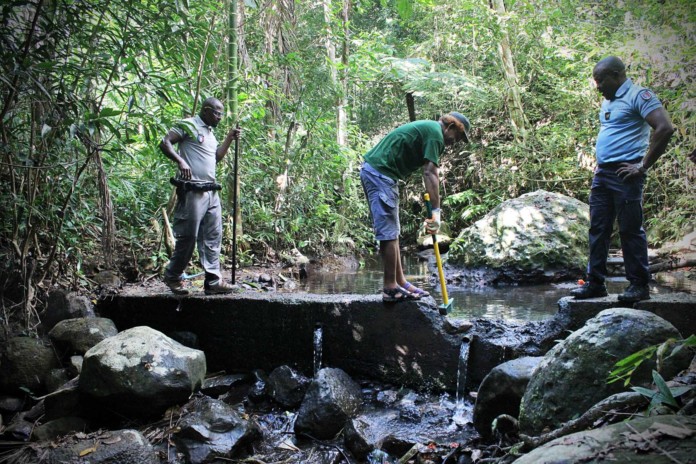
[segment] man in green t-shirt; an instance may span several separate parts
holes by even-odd
[[[383,261],[384,277],[382,298],[384,302],[393,302],[418,299],[429,294],[406,281],[401,264],[399,242],[400,225],[399,220],[399,199],[398,180],[403,180],[418,169],[423,168],[423,179],[433,207],[433,217],[426,220],[426,231],[432,234],[437,233],[441,221],[438,166],[445,146],[452,145],[460,141],[469,141],[468,132],[470,128],[469,120],[463,115],[457,112],[452,112],[443,116],[437,121],[417,121],[402,125],[391,132],[364,156],[364,162],[360,175],[371,212],[376,238],[380,243],[380,253]]]

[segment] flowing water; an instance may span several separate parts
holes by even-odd
[[[569,295],[570,290],[576,287],[575,281],[565,283],[518,286],[508,285],[494,287],[488,286],[460,288],[448,286],[448,298],[453,301],[451,316],[469,319],[481,318],[502,319],[510,321],[521,322],[541,320],[552,317],[558,310],[558,300]],[[302,282],[300,289],[309,293],[328,294],[372,294],[379,293],[382,285],[382,270],[379,256],[370,256],[359,270],[340,272],[315,272]],[[407,279],[416,285],[429,291],[438,304],[443,303],[434,260],[411,253],[402,253],[402,263]],[[696,293],[696,281],[686,278],[682,272],[656,275],[657,283],[651,283],[651,294],[671,293],[677,291],[691,293]],[[607,280],[608,293],[621,293],[628,284],[623,277],[614,277]]]
[[[467,338],[461,342],[457,373],[457,380],[455,396],[456,403],[458,404],[464,400],[469,354],[470,340]]]
[[[315,378],[318,372],[321,368],[322,363],[323,341],[323,329],[321,325],[317,324],[314,329],[313,344],[313,373]]]

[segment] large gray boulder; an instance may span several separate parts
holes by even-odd
[[[450,261],[471,268],[489,268],[501,272],[496,281],[536,282],[565,280],[583,273],[587,260],[589,219],[589,206],[576,199],[561,194],[538,190],[504,202],[495,208],[483,218],[461,232],[450,248]]]
[[[639,464],[667,464],[692,462],[696,453],[696,416],[665,415],[667,416],[642,417],[592,430],[579,432],[558,438],[534,450],[514,461],[514,464],[575,464],[595,462],[609,462]]]
[[[124,331],[97,344],[85,353],[79,386],[80,390],[101,402],[106,403],[113,409],[127,414],[150,415],[159,413],[171,405],[186,401],[190,394],[201,387],[206,371],[205,355],[202,351],[188,348],[157,331],[148,327],[140,326]]]
[[[295,433],[299,435],[308,435],[317,439],[331,439],[343,428],[347,420],[353,417],[359,412],[362,405],[362,398],[360,386],[354,381],[343,370],[332,368],[324,368],[319,371],[309,387],[298,412],[294,427]]]
[[[613,308],[602,311],[587,322],[585,326],[574,332],[549,351],[539,364],[528,385],[521,402],[519,422],[521,432],[530,435],[538,435],[546,428],[554,429],[569,420],[579,416],[592,406],[610,395],[628,390],[621,382],[607,383],[608,375],[616,362],[646,347],[664,342],[670,338],[681,338],[680,334],[669,322],[650,312],[625,308]],[[643,384],[647,386],[651,383],[650,371],[654,368],[654,363],[645,361],[631,381],[635,384]],[[684,359],[684,368],[688,366],[690,357]]]
[[[83,354],[98,343],[109,337],[116,335],[118,331],[114,323],[110,319],[94,317],[95,318],[76,318],[63,320],[59,322],[50,330],[48,334],[52,342],[58,349],[66,351],[71,354],[75,353],[79,354]]]
[[[11,393],[18,392],[22,387],[36,394],[44,391],[45,379],[50,371],[59,364],[52,348],[44,344],[42,340],[31,337],[14,337],[9,339],[1,349],[0,356],[0,390]]]
[[[93,305],[87,297],[74,292],[69,292],[62,289],[58,289],[50,293],[48,299],[45,310],[41,313],[41,326],[46,332],[53,328],[60,321],[73,318],[91,317],[95,316]]]

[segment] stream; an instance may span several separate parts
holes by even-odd
[[[454,300],[451,317],[470,319],[480,318],[499,319],[515,322],[537,321],[552,317],[558,309],[558,301],[578,285],[573,281],[560,283],[518,286],[512,285],[488,286],[460,288],[447,286],[449,299]],[[326,294],[368,294],[379,293],[382,282],[382,268],[379,256],[370,256],[364,261],[364,265],[356,271],[334,272],[315,272],[300,284],[299,290],[309,293]],[[427,255],[404,252],[402,256],[402,265],[407,278],[410,282],[430,292],[438,304],[443,303],[434,257]],[[696,293],[696,280],[688,279],[685,272],[675,271],[655,275],[655,282],[651,282],[651,294],[661,294],[677,292]],[[624,277],[610,277],[606,283],[610,294],[622,293],[628,284]]]

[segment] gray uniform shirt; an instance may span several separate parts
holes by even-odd
[[[179,154],[186,162],[190,166],[192,173],[191,181],[196,182],[214,182],[216,178],[215,170],[216,166],[216,152],[218,143],[214,135],[212,127],[206,125],[198,115],[194,117],[185,119],[179,122],[172,130],[180,135],[182,138],[178,144]]]

